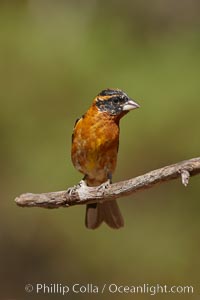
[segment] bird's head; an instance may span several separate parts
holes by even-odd
[[[98,94],[94,101],[94,105],[96,106],[99,111],[107,113],[111,116],[112,116],[116,117],[120,119],[120,118],[131,110],[141,107],[137,103],[130,98],[129,99],[128,95],[121,90],[119,89],[105,89]]]

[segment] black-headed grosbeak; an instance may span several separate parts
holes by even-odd
[[[129,112],[129,111],[139,107],[139,105],[131,99],[121,89],[107,89],[100,92],[95,98],[91,106],[85,114],[81,118],[76,121],[72,137],[72,143],[71,156],[74,167],[84,175],[83,179],[87,186],[98,186],[112,180],[112,175],[116,167],[117,157],[119,142],[119,122],[121,118]],[[116,201],[115,200],[102,203],[87,204],[85,223],[87,228],[94,229],[98,227],[103,221],[113,228],[119,228],[124,225],[124,221]]]

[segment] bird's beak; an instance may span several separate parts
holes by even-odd
[[[129,100],[123,105],[123,111],[127,111],[135,109],[140,107],[140,105],[136,103],[136,102],[131,99],[127,99]]]

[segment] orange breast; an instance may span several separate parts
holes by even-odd
[[[108,174],[114,172],[116,165],[118,148],[119,140],[119,127],[117,123],[112,117],[107,115],[106,113],[100,112],[95,107],[91,107],[88,111],[77,123],[74,129],[73,135],[72,150],[71,154],[72,156],[72,161],[75,167],[76,168],[85,175],[87,175],[87,183],[90,185],[98,185],[104,182],[108,179]]]

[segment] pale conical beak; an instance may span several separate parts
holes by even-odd
[[[123,111],[127,111],[135,109],[140,107],[140,105],[136,103],[136,102],[131,99],[129,99],[123,106]]]

